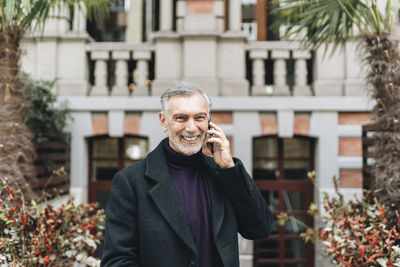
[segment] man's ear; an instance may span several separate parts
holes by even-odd
[[[165,133],[167,130],[166,119],[163,113],[164,112],[159,112],[159,117],[160,123],[162,127],[162,129]]]

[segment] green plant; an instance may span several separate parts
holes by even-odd
[[[21,75],[20,57],[21,53],[20,45],[26,31],[30,30],[30,33],[37,34],[41,34],[34,29],[44,29],[46,21],[49,17],[56,18],[59,16],[64,15],[64,11],[73,9],[78,11],[78,9],[90,18],[100,18],[102,14],[106,14],[109,0],[0,0],[0,77],[0,173],[5,175],[21,186],[32,183],[35,179],[36,175],[34,166],[35,150],[31,137],[32,133],[26,125],[26,121],[21,111],[24,106],[22,95],[25,85]]]
[[[49,81],[45,81],[41,80],[37,81],[32,79],[26,75],[25,78],[27,82],[27,85],[23,95],[26,104],[25,113],[26,122],[28,126],[34,133],[34,143],[41,143],[49,141],[48,134],[60,134],[65,126],[67,118],[69,118],[69,115],[66,102],[57,103],[57,96],[53,94],[52,90],[57,80]]]

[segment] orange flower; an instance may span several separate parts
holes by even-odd
[[[361,245],[360,245],[359,249],[359,253],[361,257],[364,257],[365,253],[365,249],[366,251],[365,246]]]
[[[381,208],[377,210],[380,212],[380,216],[383,218],[385,216],[385,212],[384,208]]]
[[[47,264],[50,262],[50,258],[47,256],[45,256],[43,260],[44,263]]]

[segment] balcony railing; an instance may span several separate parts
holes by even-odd
[[[314,95],[312,86],[313,78],[312,51],[304,48],[297,42],[269,41],[262,42],[258,41],[249,43],[246,47],[248,58],[247,76],[251,86],[251,95],[304,96]],[[154,45],[147,43],[136,44],[128,43],[115,43],[98,42],[88,44],[86,48],[89,57],[91,89],[89,91],[89,96],[108,96],[151,95],[151,83],[154,76],[154,60],[152,55],[155,49]]]
[[[251,87],[251,95],[300,95],[304,96],[313,95],[311,86],[312,78],[312,55],[311,50],[305,49],[297,42],[271,41],[258,41],[256,42],[251,42],[247,45],[248,59],[248,71],[247,76],[250,81]]]
[[[90,71],[92,87],[89,91],[89,95],[94,96],[105,96],[109,95],[114,96],[143,95],[150,95],[151,81],[154,72],[149,63],[152,61],[152,53],[154,49],[153,45],[146,43],[135,44],[115,42],[111,43],[103,42],[98,42],[94,43],[89,43],[86,48],[89,58]]]

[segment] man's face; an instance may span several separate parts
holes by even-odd
[[[200,151],[205,140],[208,127],[208,107],[206,101],[200,93],[197,93],[191,96],[172,96],[167,103],[166,110],[166,118],[160,111],[159,118],[164,131],[168,133],[169,139],[169,143],[172,149],[177,152],[189,156],[195,154]]]

